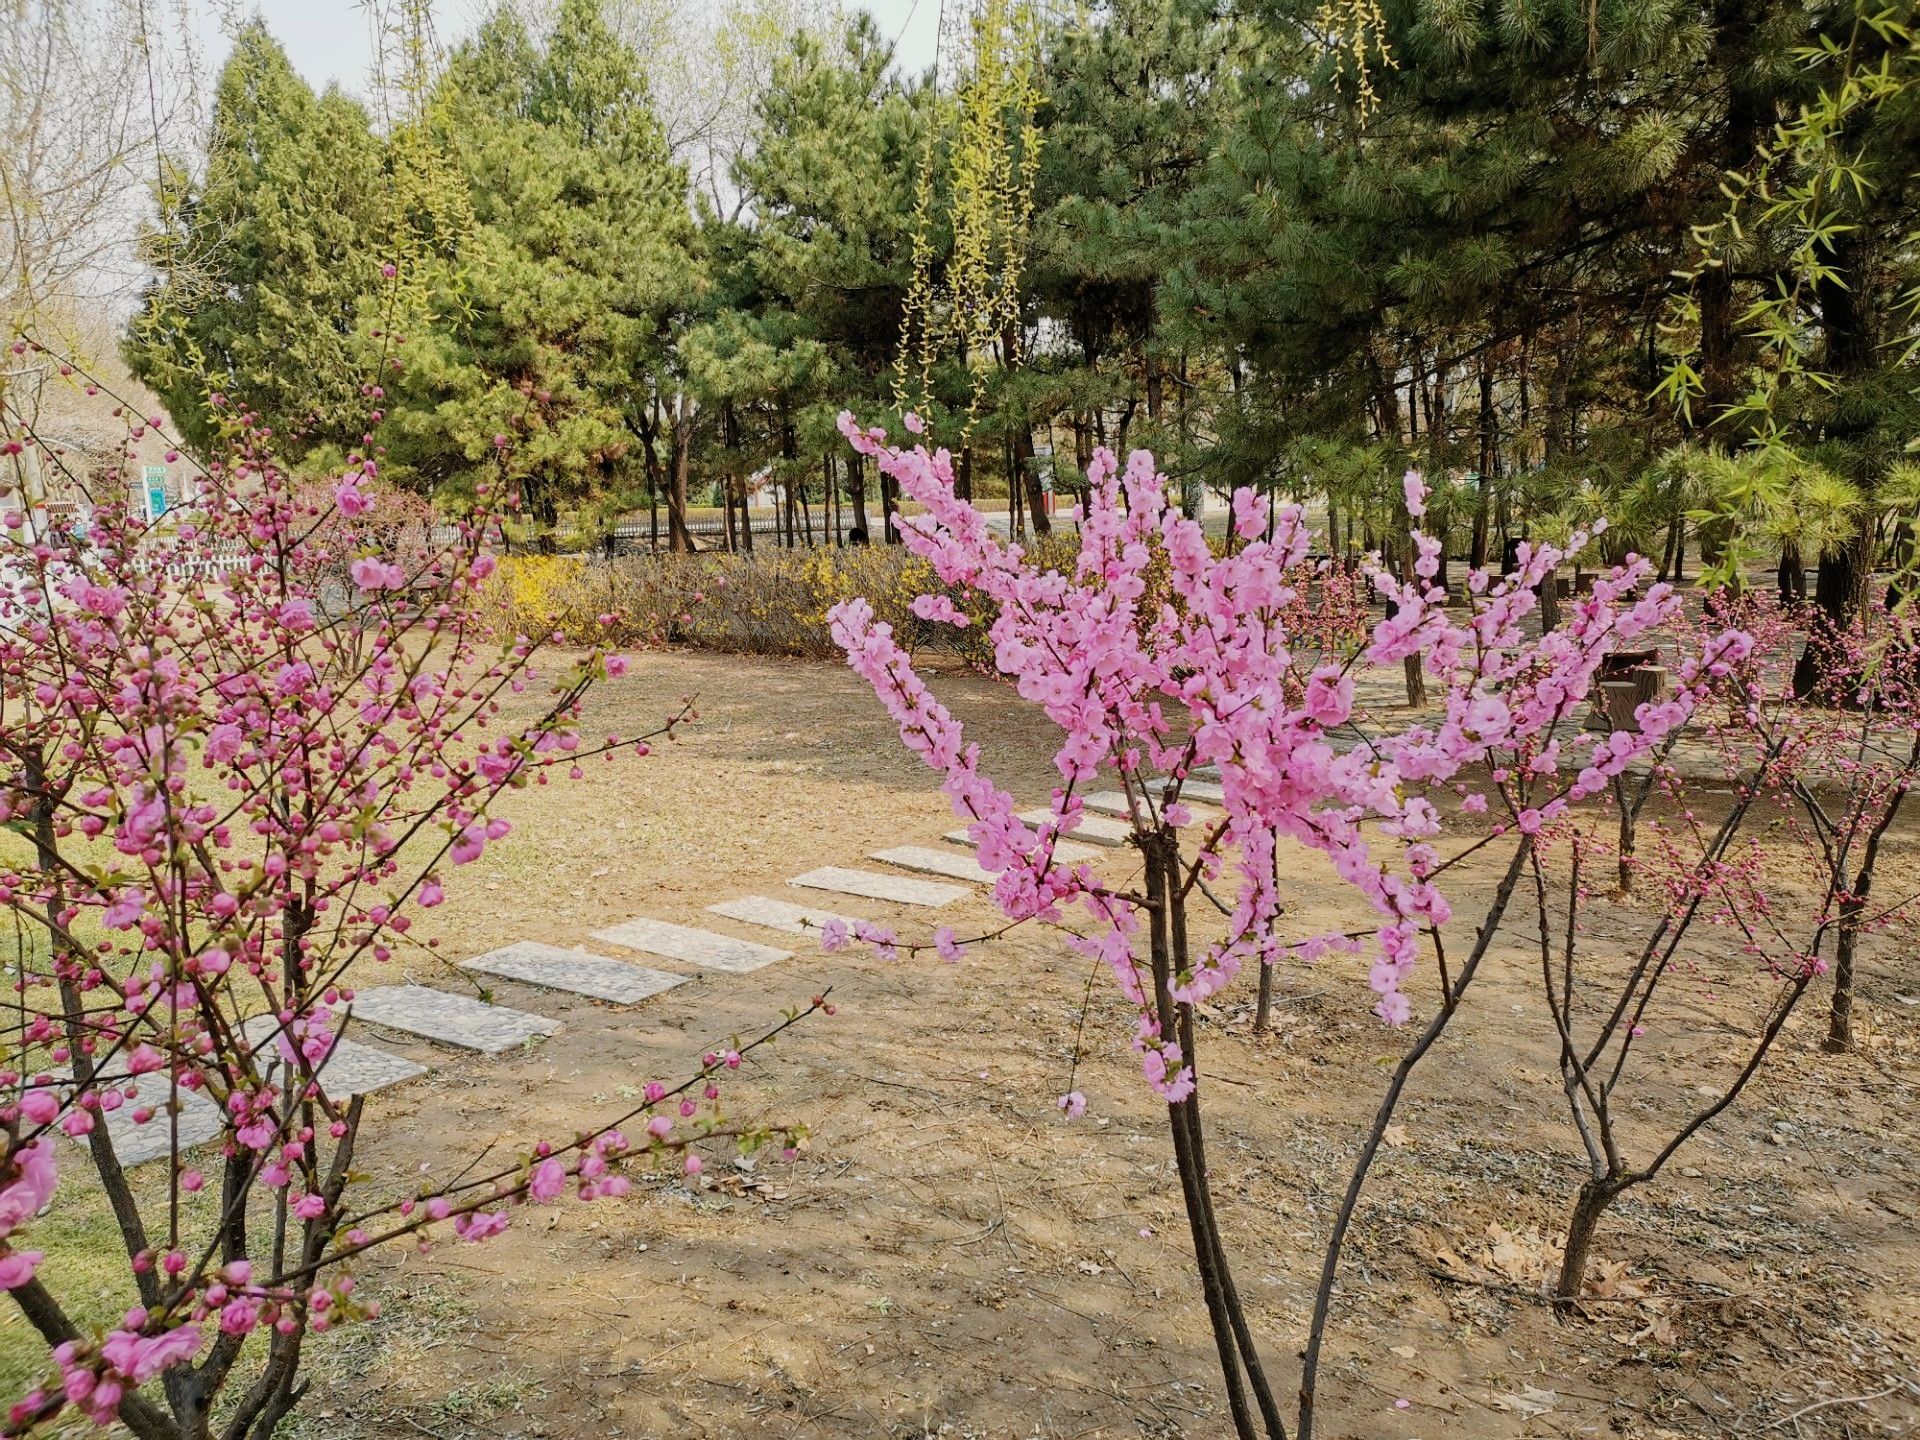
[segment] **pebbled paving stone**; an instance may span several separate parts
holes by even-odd
[[[1127,794],[1118,790],[1107,790],[1089,793],[1082,798],[1084,809],[1101,814],[1124,818],[1130,814]],[[1152,797],[1156,810],[1158,805],[1158,793],[1156,789]]]
[[[704,967],[734,973],[747,973],[792,956],[792,952],[707,931],[670,924],[645,917],[640,917],[592,932],[595,939]]]
[[[822,929],[829,921],[838,920],[851,927],[860,921],[853,917],[763,896],[751,896],[717,903],[706,907],[709,912],[744,923],[793,934],[809,936],[818,941]]]
[[[1100,858],[1101,848],[1062,838],[1056,840],[1053,847],[1053,857],[1058,862],[1071,865]],[[974,847],[975,843],[966,829],[959,829],[944,833],[943,839],[955,845]]]
[[[971,892],[960,887],[883,873],[840,867],[823,867],[789,879],[789,885],[825,890],[893,903],[929,907],[939,907],[967,897]]]
[[[1064,833],[1077,841],[1110,848],[1125,845],[1129,840],[1132,832],[1129,824],[1103,815],[1083,812],[1079,824],[1073,829]],[[1019,818],[1031,825],[1049,824],[1053,817],[1051,809],[1041,808],[1020,813]]]
[[[352,1005],[356,1019],[462,1048],[494,1055],[536,1037],[560,1032],[560,1021],[423,986],[410,984],[359,991]]]
[[[583,950],[558,947],[534,941],[520,941],[463,962],[462,968],[511,979],[519,982],[619,1004],[632,1004],[684,983],[687,978]]]
[[[330,1098],[339,1099],[370,1093],[428,1073],[426,1067],[405,1057],[338,1035],[318,1070],[319,1085]],[[243,1023],[242,1033],[254,1048],[271,1045],[275,1053],[258,1061],[279,1066],[278,1080],[285,1084],[291,1059],[291,1043],[274,1015],[261,1013]]]
[[[892,847],[869,853],[869,859],[901,868],[981,884],[993,884],[998,874],[983,867],[975,856],[957,850],[908,845]]]
[[[95,1120],[111,1138],[116,1156],[123,1168],[130,1168],[168,1157],[175,1152],[176,1138],[180,1153],[218,1137],[223,1126],[220,1108],[212,1101],[194,1092],[180,1089],[174,1097],[167,1077],[150,1073],[138,1079],[136,1099],[105,1115],[96,1113]],[[153,1117],[145,1124],[136,1124],[132,1112],[143,1107],[154,1109]],[[171,1097],[177,1100],[177,1128],[164,1109]],[[73,1137],[78,1146],[89,1145],[88,1136]]]

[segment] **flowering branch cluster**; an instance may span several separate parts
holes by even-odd
[[[1449,614],[1437,583],[1440,541],[1418,534],[1415,574],[1404,582],[1376,561],[1369,578],[1394,604],[1345,661],[1295,646],[1284,617],[1296,605],[1309,536],[1298,506],[1274,513],[1250,490],[1233,498],[1234,546],[1217,555],[1197,522],[1184,516],[1144,451],[1120,469],[1110,452],[1095,456],[1074,573],[1038,569],[954,494],[948,453],[898,449],[843,415],[842,431],[927,511],[903,522],[904,542],[949,585],[966,584],[998,606],[990,632],[999,669],[1062,730],[1052,819],[1035,830],[1020,819],[1014,798],[981,773],[979,753],[913,670],[904,648],[861,600],[835,607],[834,635],[896,719],[904,742],[936,769],[996,883],[995,901],[1010,919],[1055,918],[1073,901],[1099,923],[1079,945],[1105,961],[1142,1016],[1136,1041],[1148,1079],[1171,1100],[1190,1083],[1175,1040],[1158,1032],[1134,948],[1142,899],[1105,886],[1092,866],[1055,863],[1052,841],[1080,823],[1083,790],[1105,773],[1124,785],[1138,835],[1181,827],[1193,818],[1180,789],[1196,765],[1220,767],[1224,815],[1200,840],[1188,876],[1215,880],[1231,861],[1238,878],[1231,933],[1174,978],[1173,998],[1191,1004],[1225,987],[1248,959],[1269,964],[1288,949],[1308,959],[1358,945],[1346,932],[1283,939],[1275,855],[1284,840],[1318,852],[1379,918],[1371,979],[1383,1020],[1404,1022],[1418,934],[1444,926],[1452,911],[1437,885],[1438,790],[1450,789],[1469,812],[1497,805],[1501,830],[1536,833],[1683,724],[1712,681],[1751,649],[1743,631],[1724,630],[1680,666],[1673,695],[1640,708],[1637,731],[1588,732],[1597,675],[1609,656],[1672,620],[1681,603],[1670,585],[1644,587],[1652,567],[1637,559],[1601,578],[1558,630],[1529,633],[1539,584],[1589,537],[1574,536],[1567,549],[1523,547],[1515,575],[1470,577],[1466,617]],[[1394,663],[1415,654],[1444,689],[1443,720],[1369,740],[1354,716],[1354,667]],[[1164,558],[1171,584],[1156,596],[1148,570]],[[1408,476],[1409,511],[1421,514],[1426,488]],[[938,597],[927,597],[923,617],[953,620]]]
[[[508,1202],[619,1196],[629,1164],[721,1136],[756,1145],[768,1134],[730,1126],[718,1112],[720,1078],[752,1044],[707,1057],[695,1082],[648,1086],[637,1140],[615,1126],[532,1146],[513,1168],[358,1213],[351,1165],[365,1107],[330,1088],[325,1064],[355,1005],[355,977],[412,945],[418,916],[443,902],[447,870],[472,863],[511,830],[493,806],[509,790],[584,775],[589,762],[648,751],[686,712],[639,736],[583,732],[585,696],[626,663],[599,646],[545,674],[534,663],[546,636],[492,634],[479,601],[498,519],[484,484],[471,511],[440,524],[382,490],[374,433],[329,482],[315,487],[283,471],[256,419],[214,396],[230,420],[221,460],[202,473],[197,507],[160,527],[129,514],[120,485],[95,501],[84,539],[49,528],[21,457],[58,474],[64,457],[8,415],[9,472],[0,476],[0,818],[25,846],[0,862],[0,902],[17,920],[11,1025],[0,1039],[0,1281],[51,1348],[59,1376],[13,1406],[5,1433],[19,1433],[69,1406],[146,1438],[202,1434],[252,1332],[270,1335],[265,1360],[221,1421],[230,1440],[268,1435],[297,1400],[304,1335],[368,1314],[342,1262],[442,1222],[470,1242],[501,1231]],[[21,1234],[54,1193],[57,1135],[85,1144],[121,1232],[139,1302],[118,1327],[90,1338],[71,1321]],[[154,1126],[168,1136],[165,1200],[143,1205],[126,1179],[121,1149]],[[210,1177],[183,1158],[182,1115],[217,1108],[220,1163]],[[139,1388],[165,1374],[165,1408]]]
[[[1110,968],[1136,1015],[1133,1044],[1148,1082],[1167,1103],[1174,1156],[1236,1436],[1285,1440],[1285,1426],[1232,1276],[1213,1203],[1199,1108],[1194,1006],[1228,986],[1246,963],[1356,951],[1371,932],[1376,1014],[1397,1026],[1413,1013],[1408,988],[1424,931],[1438,970],[1438,1008],[1396,1066],[1351,1174],[1324,1256],[1299,1383],[1298,1435],[1312,1434],[1316,1370],[1342,1248],[1358,1197],[1408,1077],[1457,1012],[1537,843],[1577,802],[1606,792],[1633,761],[1659,750],[1752,645],[1738,628],[1712,635],[1679,666],[1673,696],[1638,706],[1633,729],[1589,730],[1599,678],[1608,658],[1675,619],[1681,601],[1637,559],[1611,570],[1559,628],[1530,626],[1543,581],[1590,537],[1576,534],[1567,549],[1523,547],[1514,575],[1470,577],[1463,617],[1445,609],[1440,540],[1417,532],[1405,578],[1372,557],[1365,574],[1388,608],[1344,654],[1328,648],[1338,630],[1301,623],[1309,536],[1299,506],[1276,511],[1249,490],[1234,496],[1230,539],[1220,550],[1171,500],[1149,454],[1095,455],[1072,574],[1032,563],[953,493],[949,453],[895,447],[843,414],[842,432],[926,512],[902,521],[903,542],[949,586],[965,586],[996,608],[988,630],[997,666],[1061,731],[1051,812],[1034,828],[982,769],[980,752],[920,678],[891,630],[859,599],[832,611],[833,635],[894,717],[903,742],[934,768],[995,883],[995,901],[1010,923],[1060,919],[1075,905],[1094,923],[1072,943]],[[1145,864],[1145,894],[1108,885],[1090,862],[1058,864],[1054,841],[1081,825],[1089,787],[1109,776],[1123,788],[1132,844]],[[1442,933],[1453,911],[1439,884],[1446,870],[1501,835],[1515,837],[1514,858],[1458,971],[1449,968]],[[1316,854],[1377,922],[1368,930],[1289,936],[1280,875],[1297,870],[1285,847]],[[1440,719],[1369,736],[1356,709],[1355,669],[1400,662],[1441,686]],[[1235,888],[1227,937],[1199,948],[1188,937],[1186,896],[1232,870]],[[1443,862],[1441,800],[1492,816],[1492,834]],[[1183,796],[1199,765],[1218,767],[1221,815],[1202,824]],[[929,621],[973,623],[948,597],[926,596],[914,611]],[[1406,511],[1418,520],[1428,495],[1420,476],[1406,476]],[[860,937],[894,954],[898,938],[866,928]],[[934,948],[953,959],[964,947],[944,930]],[[1085,1098],[1072,1091],[1060,1099],[1069,1116],[1084,1113]],[[1183,828],[1198,838],[1183,857]]]

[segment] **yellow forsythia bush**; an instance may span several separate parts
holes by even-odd
[[[515,554],[500,558],[485,598],[497,624],[514,634],[545,635],[557,633],[568,643],[580,645],[602,642],[623,645],[661,643],[669,639],[687,602],[687,576],[675,568],[636,559],[611,561],[576,555]]]

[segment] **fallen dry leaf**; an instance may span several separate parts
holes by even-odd
[[[1410,1143],[1410,1133],[1404,1125],[1396,1124],[1388,1124],[1382,1132],[1382,1139],[1389,1146],[1397,1148],[1402,1147]]]
[[[1654,1309],[1646,1326],[1631,1337],[1631,1343],[1639,1343],[1650,1340],[1656,1344],[1670,1348],[1679,1344],[1680,1336],[1674,1317],[1660,1309]]]
[[[1626,1261],[1600,1261],[1592,1262],[1589,1276],[1585,1284],[1586,1293],[1605,1299],[1635,1299],[1643,1297],[1647,1293],[1645,1284],[1639,1280],[1629,1277]]]
[[[1558,1404],[1557,1392],[1542,1389],[1529,1385],[1523,1385],[1518,1392],[1512,1392],[1496,1395],[1491,1402],[1495,1408],[1510,1411],[1524,1419],[1553,1412]]]
[[[1492,1223],[1487,1228],[1489,1243],[1482,1261],[1499,1275],[1512,1282],[1527,1285],[1543,1283],[1556,1268],[1559,1248],[1536,1230],[1514,1231]]]

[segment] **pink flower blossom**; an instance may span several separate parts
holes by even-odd
[[[101,1354],[110,1366],[135,1385],[145,1384],[172,1366],[191,1361],[202,1344],[203,1336],[199,1326],[185,1325],[148,1338],[122,1330],[112,1331],[101,1344]]]
[[[407,582],[406,573],[401,566],[371,557],[363,557],[352,562],[349,567],[349,573],[356,586],[364,591],[403,588]]]
[[[55,1119],[59,1111],[59,1101],[55,1092],[47,1087],[27,1090],[19,1102],[22,1115],[29,1123],[36,1125],[47,1125]]]
[[[548,1158],[534,1167],[529,1184],[529,1196],[538,1203],[548,1203],[559,1197],[566,1185],[568,1177],[565,1168],[558,1159]]]
[[[455,1218],[455,1232],[467,1243],[480,1243],[499,1234],[509,1227],[510,1217],[506,1211],[481,1211]]]
[[[0,1189],[0,1239],[4,1239],[14,1229],[37,1214],[50,1200],[57,1183],[53,1140],[45,1136],[13,1156],[17,1178]]]
[[[1305,698],[1306,714],[1323,728],[1334,728],[1344,723],[1351,713],[1354,694],[1354,682],[1338,666],[1326,666],[1315,672],[1308,682]]]
[[[44,1253],[39,1251],[9,1251],[0,1254],[0,1290],[12,1290],[21,1287],[33,1278],[36,1268],[44,1259]]]
[[[349,518],[357,517],[371,511],[374,501],[358,488],[358,476],[349,476],[343,480],[334,492],[335,501],[342,515]]]

